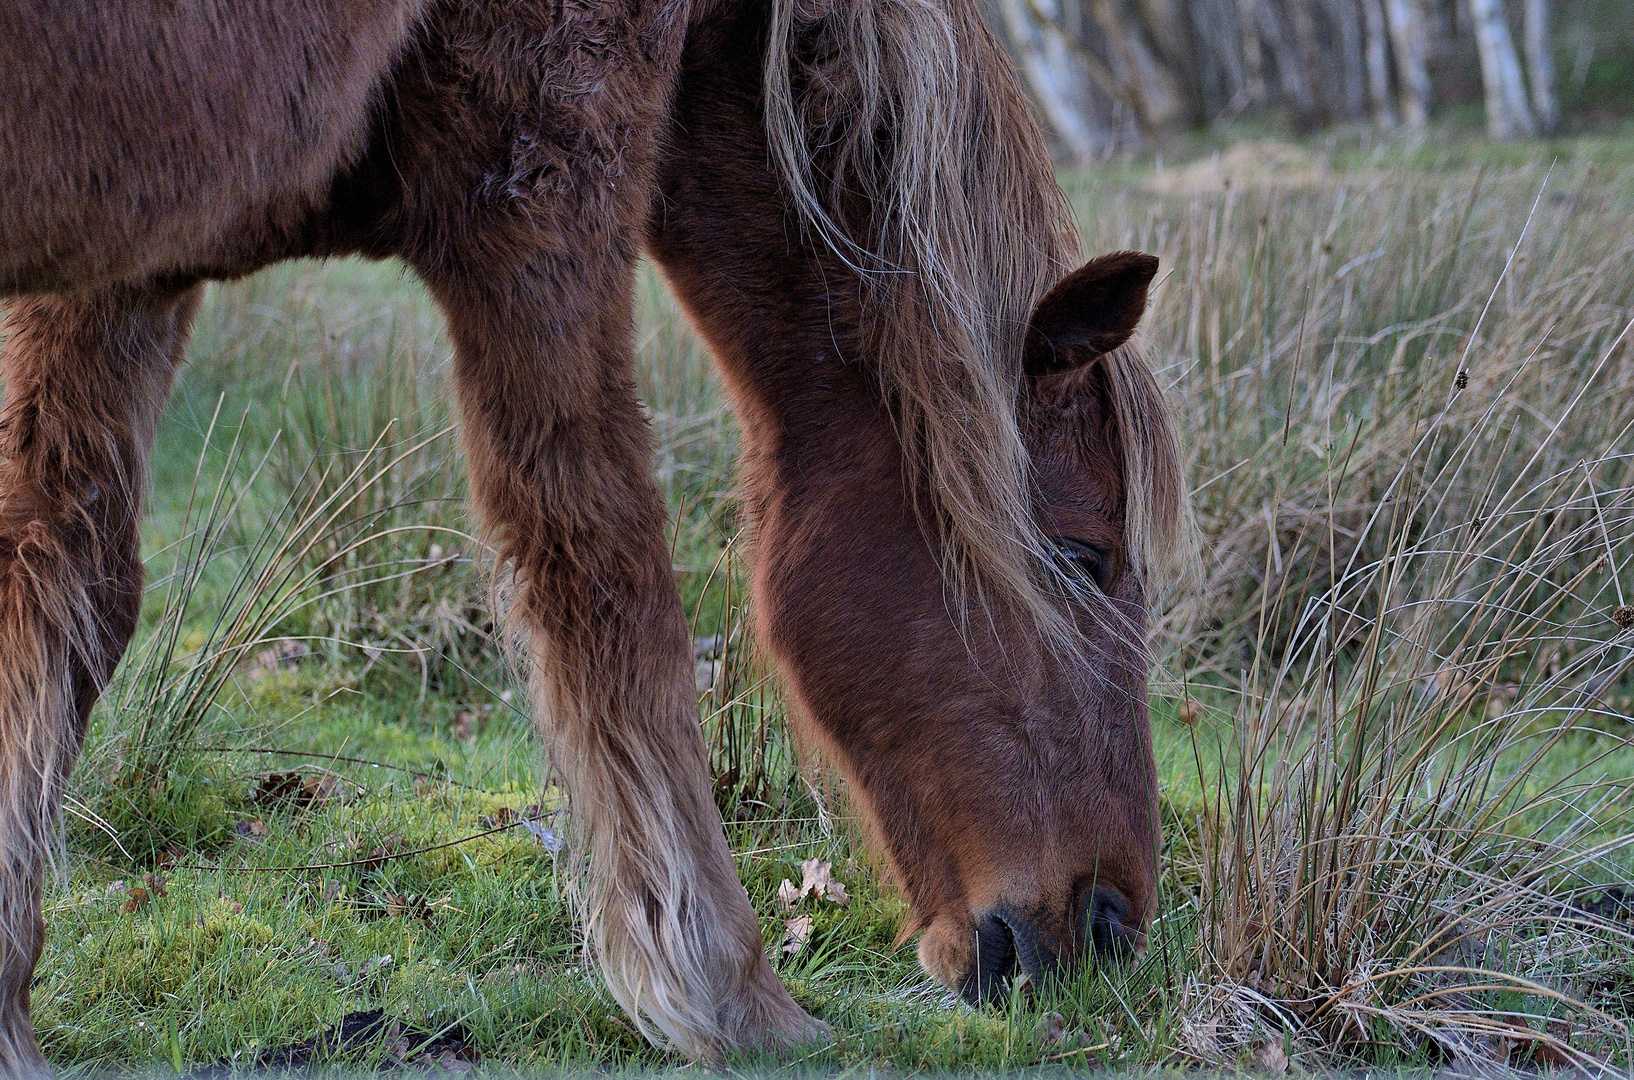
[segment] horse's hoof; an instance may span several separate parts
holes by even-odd
[[[719,1049],[726,1055],[738,1054],[783,1056],[802,1049],[809,1050],[827,1045],[833,1041],[832,1029],[800,1007],[767,966],[762,980],[757,980],[742,1002],[736,1020],[726,1025],[725,1038]]]
[[[834,1040],[833,1030],[828,1024],[810,1015],[795,1005],[798,1016],[782,1026],[768,1038],[767,1048],[775,1050],[812,1049],[831,1044]]]

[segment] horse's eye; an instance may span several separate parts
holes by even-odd
[[[1053,542],[1056,554],[1065,569],[1074,576],[1087,578],[1104,590],[1107,583],[1106,578],[1110,560],[1102,550],[1084,542],[1068,538],[1055,538]]]

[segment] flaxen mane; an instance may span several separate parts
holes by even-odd
[[[1006,603],[1031,616],[1049,638],[1065,644],[1071,635],[1049,594],[1047,546],[1033,513],[1026,451],[1015,419],[1023,337],[1035,301],[1077,264],[1078,241],[1068,207],[1013,71],[969,0],[774,0],[763,90],[768,140],[783,183],[807,227],[851,267],[858,279],[871,350],[902,441],[911,489],[932,503],[920,508],[944,539],[944,563],[958,599]],[[1165,562],[1181,530],[1183,481],[1160,389],[1134,351],[1122,348],[1105,359],[1124,454],[1129,553],[1140,568]]]

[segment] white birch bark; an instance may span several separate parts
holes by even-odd
[[[1001,0],[999,5],[1020,71],[1049,123],[1070,156],[1080,163],[1088,163],[1108,147],[1111,135],[1087,106],[1087,78],[1074,46],[1061,27],[1059,19],[1049,17],[1057,0]]]
[[[1258,6],[1261,0],[1235,0],[1241,40],[1242,57],[1245,74],[1245,90],[1249,103],[1263,106],[1267,101],[1267,96],[1259,31]]]
[[[1180,89],[1173,76],[1152,51],[1139,25],[1128,17],[1110,0],[1087,0],[1089,9],[1107,41],[1119,98],[1132,105],[1147,133],[1179,127],[1185,118],[1186,105]]]
[[[1469,0],[1472,28],[1477,43],[1484,86],[1488,133],[1495,139],[1534,137],[1537,133],[1536,123],[1529,105],[1521,68],[1506,21],[1503,0]]]
[[[1551,47],[1549,0],[1526,0],[1524,12],[1524,42],[1532,102],[1537,123],[1543,134],[1552,133],[1558,123],[1559,115],[1555,91],[1555,72]]]
[[[1331,44],[1337,55],[1333,57],[1334,76],[1340,84],[1339,107],[1336,111],[1342,119],[1359,119],[1365,115],[1367,102],[1363,37],[1354,0],[1323,0],[1338,39]]]
[[[1421,127],[1427,122],[1432,91],[1427,67],[1425,22],[1419,0],[1384,0],[1395,60],[1402,117],[1408,126]]]
[[[1381,127],[1396,127],[1397,121],[1391,89],[1388,37],[1385,16],[1381,0],[1362,0],[1365,31],[1365,54],[1370,98],[1375,123]]]

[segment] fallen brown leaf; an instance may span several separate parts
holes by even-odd
[[[392,833],[381,843],[368,849],[367,853],[359,861],[363,869],[373,869],[406,847],[405,843],[400,835]],[[363,851],[363,840],[353,839],[349,849],[355,854]]]
[[[344,794],[341,778],[335,774],[327,771],[317,776],[309,777],[302,783],[301,794],[305,801],[304,806],[308,808],[321,805]]]
[[[445,1073],[463,1073],[469,1071],[473,1068],[472,1064],[451,1050],[445,1050],[435,1059],[435,1068]]]
[[[257,778],[251,789],[250,798],[253,803],[264,805],[292,801],[300,789],[303,776],[298,772],[294,771],[273,772]]]
[[[1554,1043],[1539,1040],[1534,1042],[1532,1052],[1532,1062],[1558,1069],[1581,1067],[1582,1063],[1576,1060]]]
[[[429,922],[432,914],[432,908],[429,902],[422,896],[414,894],[400,894],[388,891],[385,895],[388,914],[395,917],[411,918]]]
[[[131,886],[127,892],[127,898],[123,906],[123,911],[128,914],[133,913],[146,906],[151,902],[151,898],[146,888],[139,886]]]
[[[827,899],[843,907],[849,905],[849,899],[843,884],[832,877],[832,863],[813,858],[802,861],[801,867],[803,879],[796,899],[809,894],[822,899]]]
[[[315,774],[293,771],[271,773],[259,778],[250,793],[251,801],[257,805],[290,806],[303,810],[319,806],[346,794],[342,779],[334,773],[325,770]]]
[[[1253,1059],[1255,1067],[1260,1070],[1275,1075],[1280,1075],[1288,1071],[1289,1062],[1279,1040],[1267,1040],[1257,1045],[1254,1050]]]
[[[1570,1029],[1564,1025],[1550,1024],[1548,1034],[1536,1032],[1525,1025],[1512,1023],[1505,1025],[1509,1030],[1495,1040],[1494,1055],[1498,1060],[1517,1065],[1527,1064],[1557,1069],[1578,1067],[1582,1062],[1575,1060],[1570,1052]]]
[[[542,823],[553,819],[555,815],[546,813],[540,804],[532,804],[519,811],[509,807],[501,807],[491,815],[480,815],[478,821],[484,828],[495,829],[521,823],[543,844],[553,852],[562,846],[555,832]]]
[[[809,938],[814,927],[814,921],[810,915],[800,915],[785,921],[785,934],[781,943],[781,949],[784,954],[793,955],[799,952]]]
[[[801,892],[789,878],[783,878],[779,886],[777,894],[779,901],[784,908],[792,909],[801,897]]]

